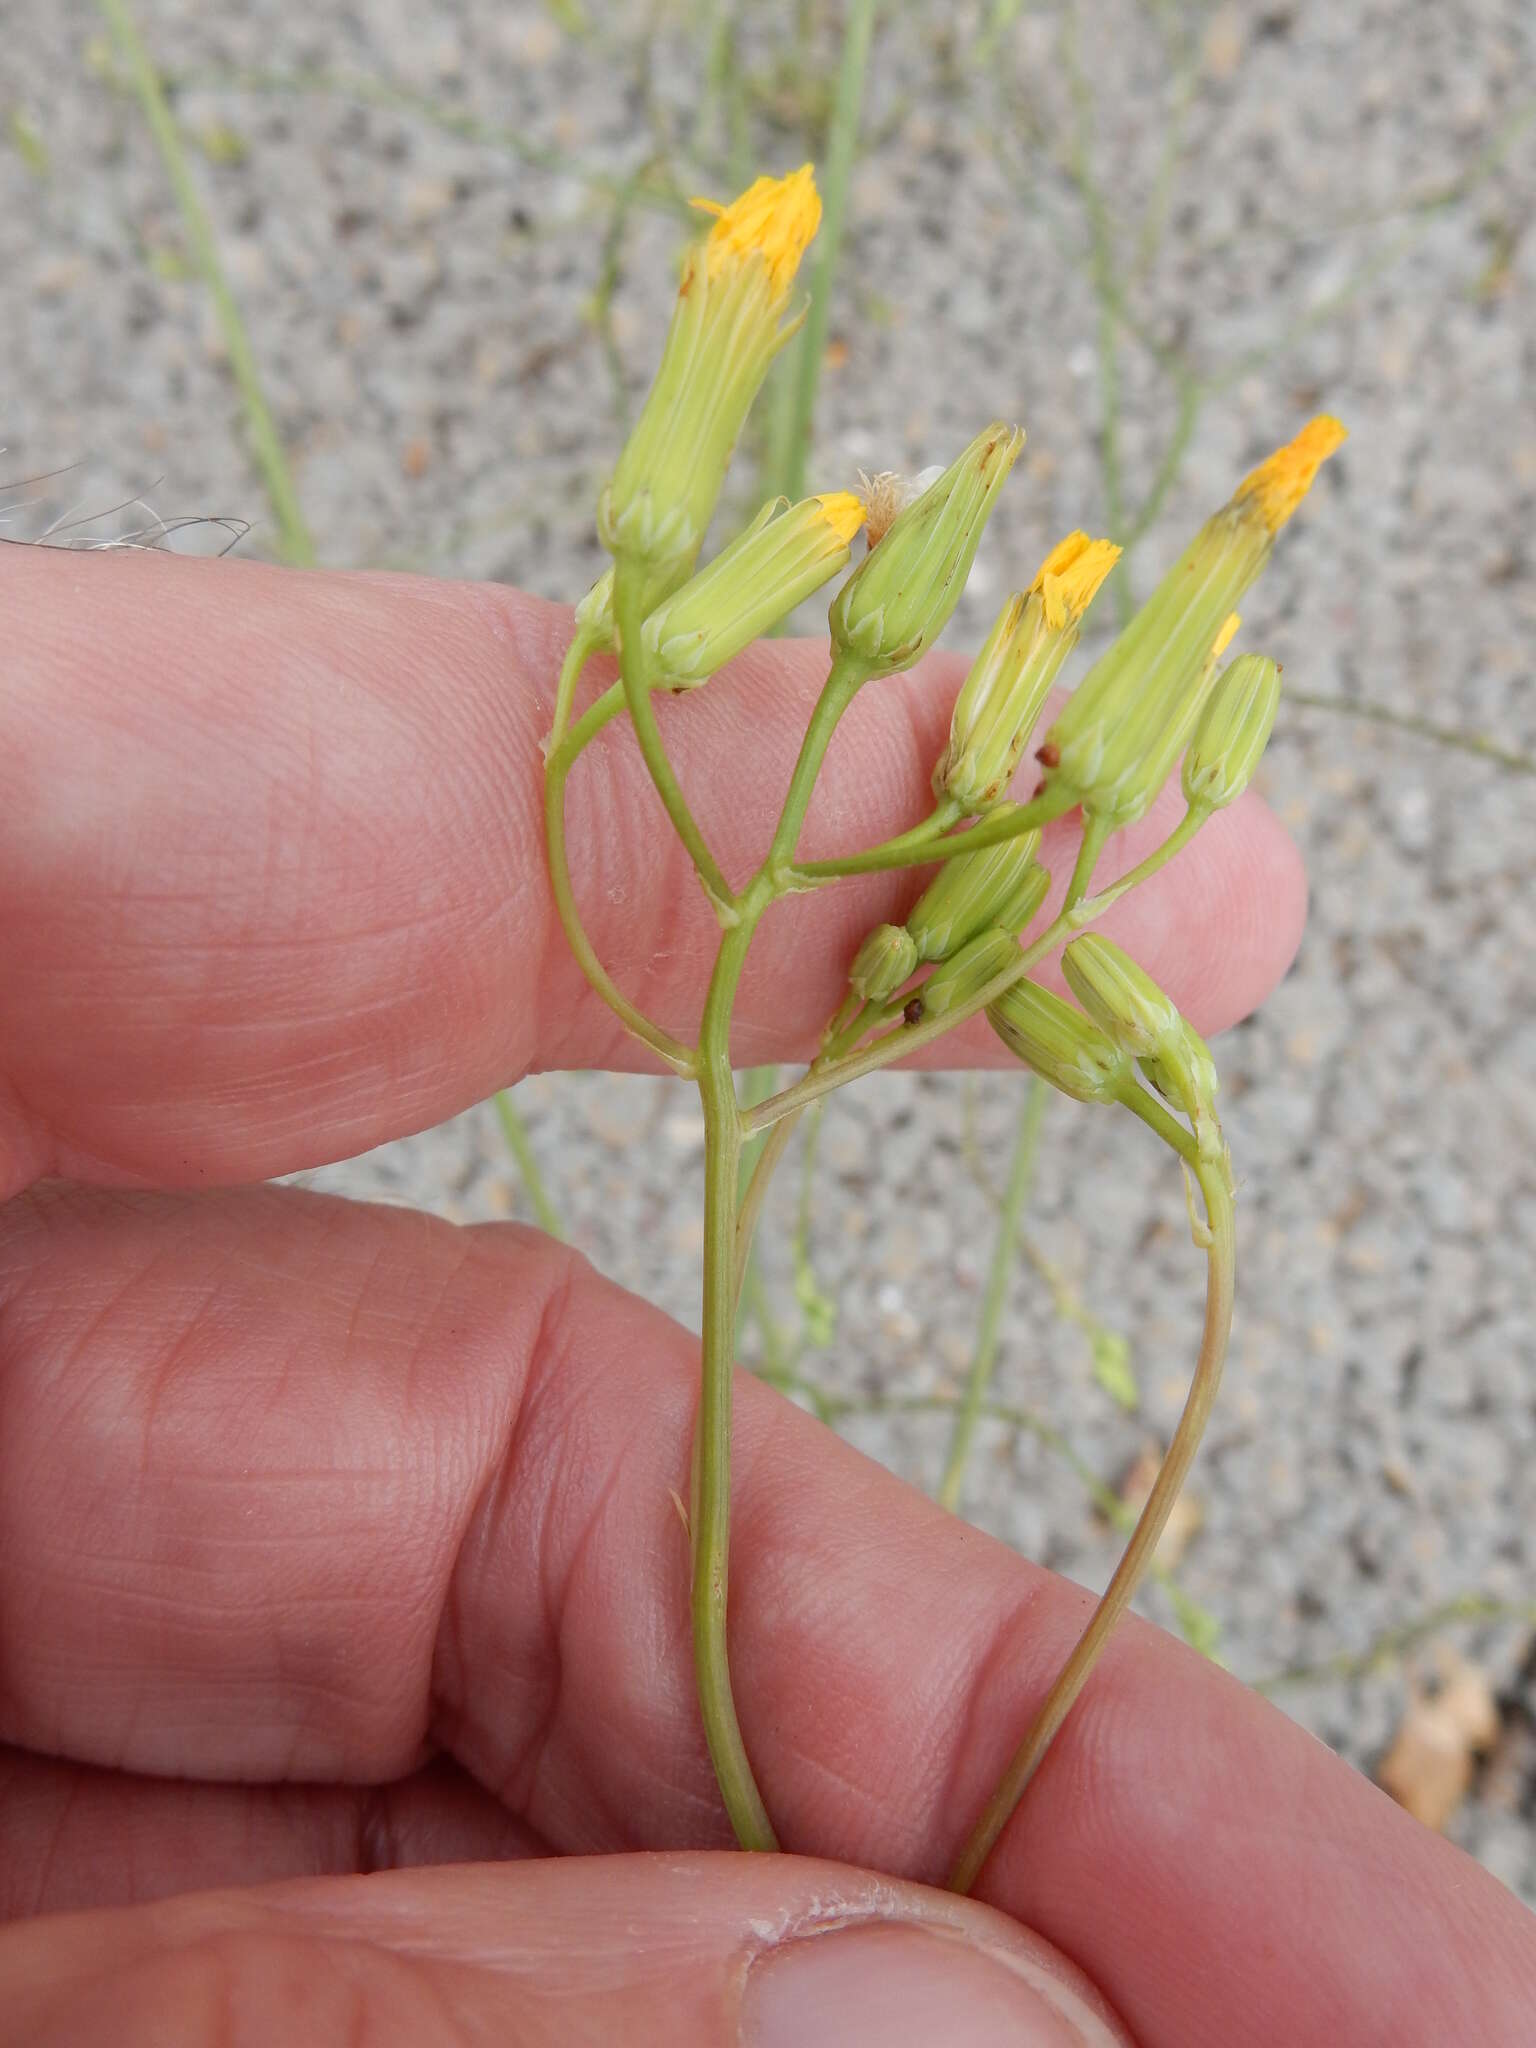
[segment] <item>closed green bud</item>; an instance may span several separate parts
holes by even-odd
[[[1011,1051],[1057,1089],[1080,1101],[1116,1101],[1130,1076],[1131,1060],[1097,1025],[1059,997],[1026,979],[1019,979],[989,1006],[986,1014],[993,1029]]]
[[[917,948],[907,930],[884,923],[873,929],[860,946],[849,973],[850,987],[864,1002],[883,1003],[909,978],[918,964]]]
[[[1214,1105],[1219,1083],[1214,1061],[1205,1040],[1181,1017],[1179,1033],[1170,1039],[1158,1055],[1141,1058],[1138,1065],[1157,1091],[1191,1117]]]
[[[1049,876],[1034,858],[1040,834],[1032,830],[971,853],[953,855],[917,902],[905,926],[915,943],[919,961],[937,961],[947,958],[978,933],[992,926],[1020,934],[1041,905],[1049,885]]]
[[[1098,934],[1089,934],[1071,942],[1063,952],[1062,967],[1068,983],[1089,1014],[1125,1053],[1135,1058],[1154,1087],[1189,1118],[1201,1157],[1225,1162],[1226,1150],[1216,1115],[1217,1073],[1209,1048],[1156,983],[1120,947]]]
[[[831,604],[829,624],[835,651],[858,657],[872,674],[886,674],[910,665],[932,643],[952,613],[964,587],[986,519],[1024,443],[1023,431],[996,421],[913,503],[901,512]]]
[[[1211,812],[1231,803],[1247,786],[1269,740],[1277,713],[1280,695],[1280,669],[1271,658],[1252,654],[1237,657],[1222,673],[1204,707],[1183,764],[1182,787],[1187,805]]]
[[[1184,1024],[1180,1012],[1154,980],[1115,943],[1095,932],[1072,941],[1063,951],[1062,970],[1070,988],[1090,1017],[1126,1052],[1136,1058],[1157,1058],[1176,1042]]]
[[[1235,606],[1266,564],[1277,532],[1300,504],[1319,467],[1345,437],[1333,419],[1321,416],[1247,477],[1227,505],[1207,522],[1144,606],[1092,668],[1046,736],[1047,777],[1081,802],[1085,811],[1114,827],[1129,823],[1146,812],[1188,742],[1215,675],[1215,663],[1236,628]]]
[[[985,986],[1019,959],[1017,940],[1009,931],[990,929],[977,935],[940,965],[916,993],[923,1020],[943,1016],[978,994]]]
[[[1074,531],[1049,554],[1028,591],[1014,596],[1002,609],[956,700],[948,743],[933,773],[935,795],[951,798],[972,814],[990,810],[1003,799],[1061,665],[1079,638],[1079,620],[1121,551],[1111,543]]]
[[[1143,1072],[1152,1085],[1190,1120],[1201,1157],[1227,1163],[1227,1152],[1215,1108],[1219,1082],[1214,1060],[1203,1038],[1181,1017],[1179,1033],[1154,1057],[1139,1061]]]
[[[848,563],[851,540],[864,522],[863,502],[849,492],[810,497],[791,506],[782,498],[769,502],[745,531],[646,618],[640,633],[656,682],[678,691],[698,686]]]

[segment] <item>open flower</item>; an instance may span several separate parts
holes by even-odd
[[[821,207],[810,164],[784,178],[760,177],[730,205],[694,202],[717,217],[707,236],[687,253],[676,305],[655,382],[598,506],[598,530],[609,549],[646,565],[648,600],[654,602],[686,577],[697,558],[737,437],[774,356],[803,318],[782,319],[801,257],[820,223]]]

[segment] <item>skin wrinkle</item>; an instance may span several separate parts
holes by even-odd
[[[291,1876],[352,1874],[357,1868],[362,1808],[371,1797],[387,1799],[396,1864],[382,1867],[416,1868],[434,1861],[515,1860],[549,1853],[545,1845],[452,1760],[440,1757],[409,1777],[377,1786],[200,1784],[145,1778],[95,1767],[65,1764],[12,1751],[0,1758],[4,1821],[0,1832],[0,1919],[15,1920],[43,1911],[77,1910],[94,1902],[131,1904],[199,1884],[252,1883]],[[109,1837],[117,1847],[111,1865],[103,1867],[100,1844]]]
[[[467,1660],[461,1655],[463,1588],[471,1552],[480,1546],[481,1532],[499,1522],[507,1512],[508,1493],[531,1424],[528,1377],[537,1359],[559,1360],[562,1351],[549,1332],[560,1330],[577,1274],[589,1268],[580,1255],[532,1233],[520,1232],[524,1245],[542,1267],[554,1266],[554,1277],[540,1294],[536,1319],[508,1392],[509,1399],[494,1436],[495,1455],[486,1459],[459,1526],[428,1667],[426,1735],[459,1753],[464,1733],[474,1727],[468,1709]],[[541,1642],[558,1661],[545,1689],[550,1697],[535,1728],[555,1714],[560,1689],[558,1626],[550,1608],[547,1582],[540,1576],[544,1613]],[[519,1760],[514,1755],[487,1786],[518,1814],[529,1812]],[[488,1243],[492,1226],[478,1226],[469,1234],[477,1251]],[[471,1754],[461,1755],[467,1769],[476,1770]],[[540,1542],[536,1553],[542,1561],[546,1547]],[[450,1669],[461,1674],[455,1688]]]
[[[567,1331],[576,1278],[586,1263],[568,1254],[558,1284],[544,1294],[534,1341],[521,1382],[518,1402],[503,1444],[497,1480],[487,1499],[491,1523],[510,1515],[509,1502],[528,1488],[539,1502],[534,1549],[539,1565],[541,1668],[549,1673],[540,1689],[543,1702],[504,1769],[497,1772],[497,1788],[517,1812],[533,1816],[537,1790],[550,1747],[560,1729],[565,1672],[564,1620],[573,1576],[589,1527],[584,1520],[569,1559],[551,1537],[551,1524],[562,1506],[558,1427],[553,1454],[543,1455],[541,1429],[551,1390],[561,1385],[569,1358]],[[557,1581],[550,1572],[557,1553],[563,1558]]]

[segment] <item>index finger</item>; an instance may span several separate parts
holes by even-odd
[[[0,736],[0,1195],[43,1173],[171,1185],[265,1177],[349,1154],[448,1116],[537,1066],[644,1065],[644,1058],[580,976],[552,911],[542,828],[542,749],[570,613],[503,588],[136,556],[0,549],[0,598],[9,654]],[[620,985],[666,1025],[691,1039],[719,929],[651,790],[629,733],[612,728],[577,767],[568,808],[572,873],[595,942]],[[1285,969],[1298,937],[1303,893],[1296,853],[1262,805],[1224,812],[1168,873],[1123,905],[1115,928],[1207,1030],[1245,1013]],[[764,851],[826,658],[823,646],[765,644],[687,702],[661,707],[680,773],[728,875],[739,880]],[[804,839],[813,854],[852,849],[912,824],[929,804],[928,778],[960,676],[951,656],[865,691],[838,732]],[[862,931],[911,899],[916,883],[897,874],[789,900],[766,921],[737,1005],[741,1062],[808,1056]],[[981,1027],[958,1045],[959,1058],[990,1057]]]

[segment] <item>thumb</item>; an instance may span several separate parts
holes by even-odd
[[[234,2039],[253,2048],[323,2048],[333,2040],[384,2048],[446,2048],[482,2038],[517,2048],[624,2042],[627,2048],[856,2048],[942,2041],[954,2048],[1125,2048],[1129,2038],[1081,1973],[1040,1938],[978,1903],[827,1862],[721,1853],[560,1859],[320,1880],[169,1899],[153,1905],[15,1923],[0,1936],[0,2001],[15,2048],[112,2039],[115,2048],[193,2048]]]

